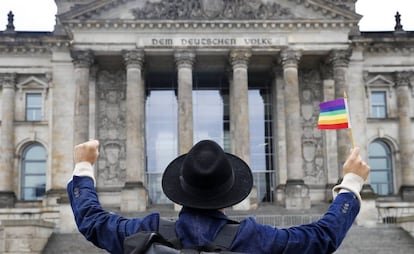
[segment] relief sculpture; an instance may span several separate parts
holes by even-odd
[[[122,185],[126,177],[126,155],[125,151],[126,137],[126,123],[125,118],[126,114],[125,99],[125,75],[123,71],[116,72],[100,71],[97,76],[97,97],[98,103],[97,107],[98,121],[98,137],[101,143],[100,150],[100,157],[98,163],[98,176],[97,178],[98,186],[115,186]]]
[[[305,175],[304,180],[306,184],[320,184],[326,182],[326,175],[323,156],[323,140],[322,133],[317,128],[317,124],[319,113],[319,104],[322,98],[321,87],[321,79],[317,70],[302,70],[300,74],[301,94],[301,114],[303,129],[303,134],[302,138],[304,169]]]
[[[171,19],[175,20],[194,19],[239,19],[243,20],[260,19],[280,19],[293,18],[294,16],[290,9],[282,7],[282,6],[276,3],[263,3],[262,0],[172,0],[164,1],[157,2],[147,1],[142,9],[140,8],[133,9],[132,13],[136,19]]]

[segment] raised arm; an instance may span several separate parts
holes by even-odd
[[[94,173],[93,165],[96,161],[99,155],[99,142],[96,140],[89,141],[75,146],[74,151],[75,168],[72,177],[67,186],[67,190],[70,202],[78,229],[85,237],[89,241],[101,248],[105,249],[111,253],[123,253],[123,242],[125,237],[141,230],[153,230],[158,228],[159,214],[152,214],[143,218],[129,219],[117,214],[111,213],[102,208],[97,195],[95,187],[96,183]]]

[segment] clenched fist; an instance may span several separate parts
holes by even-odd
[[[360,154],[360,149],[361,148],[357,147],[353,149],[352,148],[351,153],[345,162],[343,166],[343,173],[344,175],[348,173],[353,173],[359,176],[365,181],[368,177],[370,170],[370,168],[365,161],[362,160]]]
[[[75,163],[84,162],[88,162],[92,164],[93,165],[96,161],[99,155],[99,141],[97,140],[90,140],[90,141],[76,145],[74,148],[74,157]]]

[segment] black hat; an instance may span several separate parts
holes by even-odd
[[[178,157],[169,164],[163,174],[162,181],[162,187],[164,192],[169,199],[178,204],[188,207],[202,209],[218,209],[232,206],[238,203],[247,197],[251,190],[253,183],[253,179],[251,171],[248,165],[240,158],[234,155],[225,152],[215,141],[203,140],[194,145],[188,153]]]

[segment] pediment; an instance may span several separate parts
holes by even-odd
[[[390,87],[394,86],[394,82],[393,82],[382,75],[378,75],[367,81],[367,85],[373,87]]]
[[[45,89],[49,88],[49,84],[40,79],[34,76],[31,76],[29,77],[16,85],[16,86],[19,90],[28,89]]]
[[[386,78],[385,76],[381,75],[377,75],[366,81],[365,88],[367,96],[369,94],[371,90],[375,90],[379,89],[380,90],[384,90],[388,91],[388,96],[392,97],[392,87],[394,87],[394,82]]]
[[[86,22],[108,20],[148,21],[167,20],[203,20],[208,21],[231,20],[300,20],[307,20],[311,21],[320,20],[342,20],[358,22],[361,16],[354,11],[354,4],[355,0],[94,0],[87,3],[73,5],[69,11],[59,14],[58,19],[63,23],[70,21],[79,20]]]

